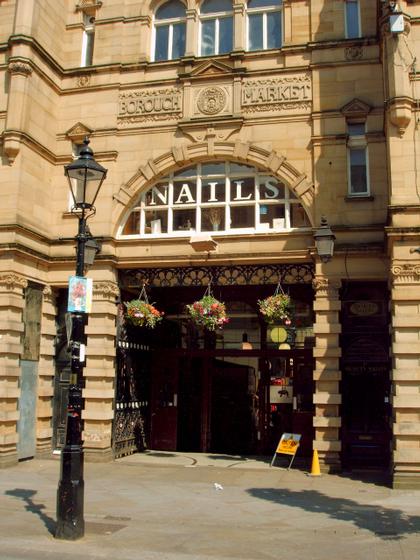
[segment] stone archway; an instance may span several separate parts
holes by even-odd
[[[312,225],[314,225],[314,187],[305,174],[301,173],[282,156],[274,150],[270,151],[256,144],[242,142],[224,141],[218,142],[211,138],[206,141],[185,146],[178,146],[156,158],[150,160],[133,175],[119,190],[114,196],[113,221],[115,225],[114,235],[118,234],[117,229],[127,212],[143,191],[149,188],[157,179],[166,175],[173,170],[181,168],[195,163],[213,158],[249,164],[265,170],[273,176],[286,184],[300,201],[305,210]]]

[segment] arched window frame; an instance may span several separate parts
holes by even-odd
[[[159,19],[155,16],[163,6],[172,2],[169,0],[158,5],[155,10],[153,16],[152,38],[151,57],[152,61],[158,61],[175,60],[185,55],[186,33],[186,25],[187,23],[186,8],[185,4],[179,0],[175,0],[177,4],[183,5],[184,11],[184,17],[182,18],[178,17]],[[157,29],[168,27],[168,34],[166,46],[166,57],[157,58]],[[184,49],[182,53],[177,53],[174,57],[174,28],[180,27],[183,34],[184,40]]]
[[[199,39],[198,52],[199,56],[207,56],[225,54],[233,50],[234,32],[234,18],[233,3],[230,3],[230,9],[231,10],[205,13],[204,14],[200,8],[199,19]],[[214,21],[214,52],[203,52],[203,24],[208,23]],[[231,34],[231,44],[229,49],[223,50],[221,48],[220,39],[220,29],[222,20],[226,20],[230,19],[232,27]],[[204,1],[201,5],[202,7],[205,3]]]
[[[131,210],[120,229],[119,237],[142,238],[169,238],[190,236],[196,233],[210,233],[214,235],[230,235],[284,231],[310,227],[310,222],[300,201],[286,185],[268,173],[248,165],[237,164],[233,162],[214,162],[208,161],[171,173],[157,182],[141,195],[139,201]],[[246,217],[250,219],[250,225],[241,226],[241,222]],[[279,190],[279,197],[273,196],[277,186]],[[214,169],[223,167],[223,172]],[[212,227],[217,222],[218,228]]]
[[[276,49],[281,47],[283,40],[283,19],[282,0],[280,0],[276,3],[273,1],[270,5],[270,0],[267,0],[267,6],[254,7],[247,5],[246,14],[246,50],[252,52],[262,50]],[[250,39],[251,31],[250,20],[250,16],[262,16],[261,25],[262,45],[255,48],[251,48]],[[279,30],[278,43],[274,45],[269,45],[268,32],[268,22],[269,14],[277,14],[279,15]]]

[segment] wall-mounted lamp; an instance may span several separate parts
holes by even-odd
[[[315,230],[314,235],[316,249],[321,261],[325,263],[331,260],[334,250],[334,241],[336,238],[328,224],[327,219],[323,216],[321,218],[321,222],[320,227]]]

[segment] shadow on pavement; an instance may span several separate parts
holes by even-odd
[[[361,504],[353,500],[342,498],[334,498],[313,490],[293,491],[284,489],[266,488],[251,488],[247,491],[251,496],[277,503],[283,506],[299,508],[308,512],[328,515],[334,519],[350,522],[358,527],[372,532],[380,538],[390,540],[398,540],[409,534],[420,532],[420,516],[411,516],[398,509],[390,509],[379,506]]]
[[[13,489],[5,491],[5,495],[11,496],[22,500],[26,504],[25,509],[30,512],[35,514],[39,517],[46,527],[50,534],[55,535],[56,521],[50,517],[43,512],[46,506],[43,504],[36,504],[32,499],[37,492],[34,490],[18,488]]]

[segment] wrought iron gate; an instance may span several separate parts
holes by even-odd
[[[113,449],[115,458],[141,451],[148,447],[149,401],[150,355],[150,348],[146,341],[139,339],[138,329],[130,329],[123,324],[123,311],[122,306],[119,310],[117,333],[117,371],[115,409],[113,432]]]

